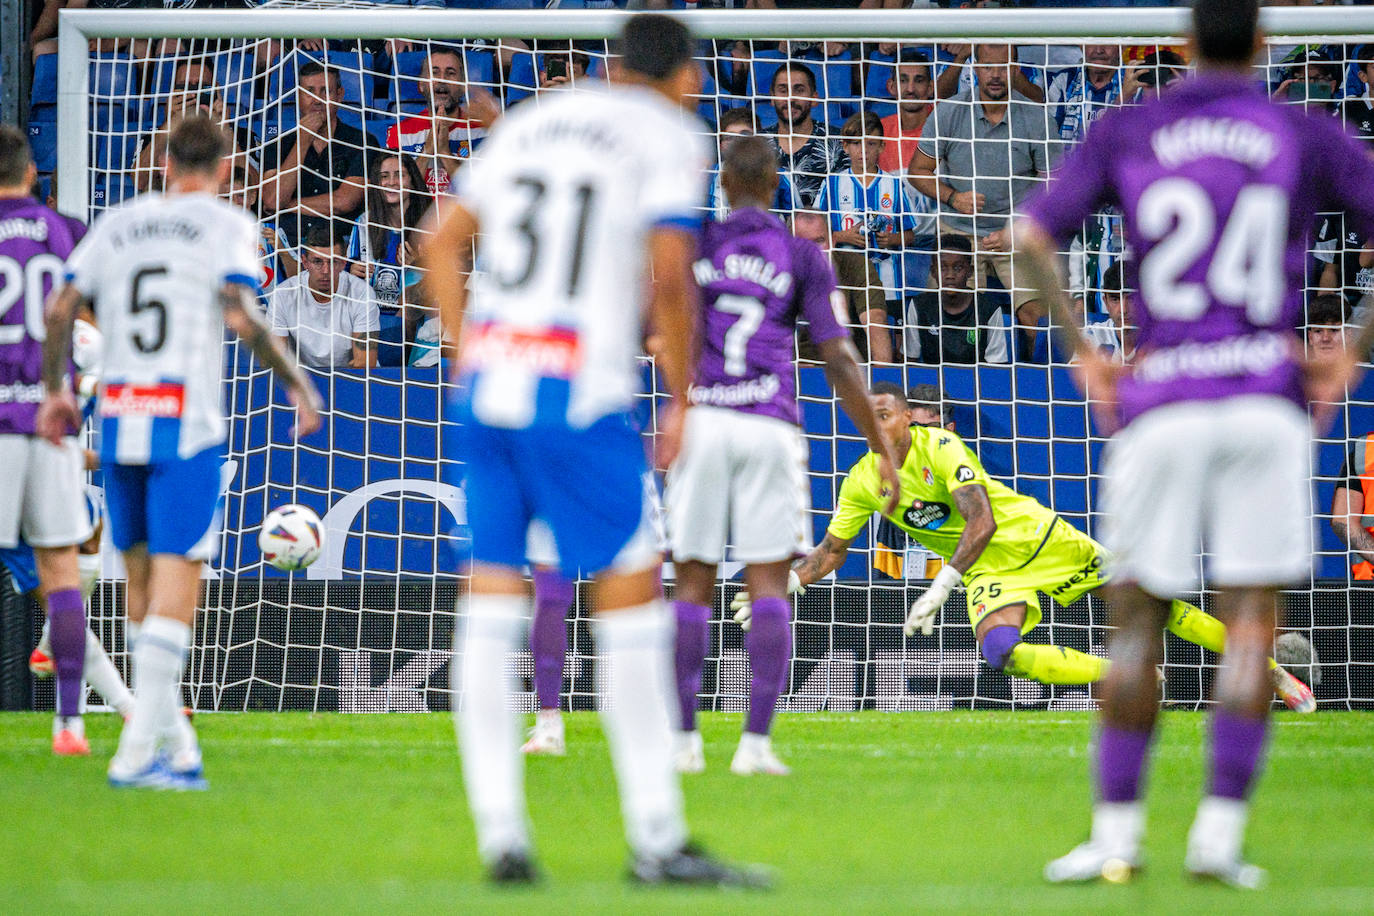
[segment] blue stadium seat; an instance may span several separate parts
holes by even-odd
[[[123,172],[135,160],[139,146],[139,139],[137,135],[116,135],[96,134],[95,142],[94,168],[113,172]]]
[[[131,105],[122,100],[111,102],[96,101],[91,107],[91,124],[96,131],[127,133],[138,133],[143,124],[142,106],[135,100]]]
[[[466,76],[469,83],[481,85],[489,88],[494,87],[497,77],[493,51],[481,48],[471,48],[464,51]]]
[[[380,328],[377,335],[379,342],[379,365],[392,367],[404,365],[405,347],[403,318],[398,314],[382,314],[380,318]]]
[[[253,111],[259,102],[255,98],[255,72],[251,53],[239,51],[221,53],[215,60],[215,71],[216,83],[230,107],[243,112]]]
[[[127,55],[117,54],[95,57],[90,64],[90,97],[96,102],[118,99],[121,103],[130,96],[136,94],[136,84],[133,63]]]
[[[865,108],[876,113],[881,117],[885,117],[896,112],[896,104],[887,88],[887,84],[893,73],[893,65],[895,58],[891,55],[880,55],[875,53],[869,57],[869,65],[863,91],[863,103]]]
[[[137,192],[132,178],[120,175],[96,174],[92,186],[92,205],[98,209],[112,206],[135,196]]]
[[[57,128],[55,123],[39,121],[30,121],[28,125],[28,137],[34,160],[38,171],[44,173],[49,173],[55,170],[56,166]]]
[[[41,55],[35,59],[30,101],[32,105],[56,105],[58,88],[57,83],[57,61],[59,56],[55,53]]]
[[[538,84],[538,75],[540,63],[533,52],[515,52],[503,86],[506,106],[511,105],[532,95]]]

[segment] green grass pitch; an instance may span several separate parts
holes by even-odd
[[[735,777],[727,769],[740,724],[739,716],[705,715],[708,773],[684,780],[695,835],[723,855],[776,865],[780,887],[768,895],[632,889],[622,879],[625,855],[608,755],[594,714],[568,717],[569,756],[531,761],[527,779],[545,884],[534,890],[496,891],[482,885],[463,795],[451,723],[448,715],[205,714],[198,717],[211,791],[186,795],[111,791],[103,777],[118,731],[113,715],[88,716],[94,756],[87,760],[54,759],[49,752],[47,715],[0,714],[0,912],[558,912],[892,912],[915,909],[966,912],[1371,911],[1374,900],[1374,714],[1325,712],[1309,717],[1278,715],[1269,765],[1253,809],[1250,857],[1271,870],[1271,887],[1258,895],[1189,883],[1181,875],[1184,836],[1199,792],[1204,715],[1166,713],[1152,775],[1147,871],[1130,886],[1049,887],[1039,879],[1042,865],[1083,838],[1088,824],[1088,713],[963,713],[783,715],[774,742],[795,773],[789,778]]]

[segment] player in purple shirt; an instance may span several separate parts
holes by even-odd
[[[7,478],[0,490],[0,548],[15,548],[21,536],[34,549],[41,591],[47,605],[54,668],[57,679],[57,718],[54,725],[53,751],[61,755],[89,755],[80,709],[86,642],[86,626],[76,547],[92,534],[82,487],[83,453],[70,435],[56,446],[35,435],[35,418],[44,396],[42,348],[45,298],[63,273],[74,244],[67,220],[30,196],[36,172],[26,138],[18,128],[0,124],[0,464]]]
[[[683,450],[669,471],[667,497],[669,539],[676,570],[677,674],[682,716],[676,759],[680,772],[704,770],[702,743],[695,719],[717,571],[728,539],[735,559],[746,564],[745,579],[753,599],[746,644],[751,664],[750,711],[731,769],[738,774],[789,772],[770,749],[769,730],[776,702],[786,682],[791,653],[788,593],[801,591],[789,564],[808,545],[805,455],[796,401],[794,355],[798,317],[804,318],[845,410],[878,455],[892,506],[900,493],[895,462],[874,416],[849,335],[838,317],[836,280],[820,248],[794,236],[767,210],[778,182],[775,154],[765,139],[746,137],[735,140],[723,154],[721,182],[733,212],[724,222],[706,224],[694,273],[703,298],[702,348],[690,391]]]
[[[1017,227],[1017,239],[1033,282],[1055,306],[1056,321],[1073,338],[1087,392],[1124,424],[1107,450],[1102,501],[1107,528],[1103,539],[1115,553],[1113,582],[1117,624],[1096,746],[1097,797],[1090,840],[1045,867],[1050,881],[1125,880],[1139,865],[1144,812],[1140,782],[1157,715],[1156,665],[1162,660],[1160,632],[1171,599],[1198,588],[1198,543],[1205,544],[1208,579],[1228,631],[1223,663],[1215,683],[1208,788],[1190,831],[1185,866],[1191,874],[1250,889],[1263,882],[1264,871],[1241,860],[1248,797],[1263,757],[1272,693],[1265,666],[1274,631],[1279,588],[1308,577],[1311,549],[1310,430],[1305,404],[1343,390],[1355,364],[1349,353],[1321,365],[1306,365],[1293,328],[1302,321],[1302,288],[1308,236],[1317,211],[1344,210],[1365,237],[1374,234],[1374,168],[1364,150],[1333,121],[1269,103],[1249,64],[1261,50],[1256,0],[1195,0],[1191,41],[1199,72],[1151,103],[1104,116]],[[1108,204],[1122,208],[1138,281],[1132,320],[1139,328],[1136,355],[1130,367],[1115,367],[1081,339],[1053,270],[1054,253],[1090,215]]]

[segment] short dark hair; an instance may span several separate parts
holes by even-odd
[[[907,393],[906,398],[909,407],[923,407],[937,413],[940,417],[942,423],[947,424],[953,420],[953,406],[945,401],[939,387],[933,384],[925,383],[913,386]]]
[[[28,164],[32,162],[32,156],[26,133],[16,125],[0,124],[0,186],[11,187],[17,186],[25,181]]]
[[[230,151],[230,143],[225,132],[206,115],[193,115],[180,120],[170,133],[167,143],[167,158],[179,168],[197,172],[212,172]]]
[[[666,79],[692,60],[692,39],[690,31],[679,19],[659,13],[639,13],[630,17],[621,33],[620,48],[626,70],[656,81]]]
[[[870,395],[875,396],[890,395],[897,399],[904,407],[908,406],[906,393],[901,386],[895,383],[887,381],[880,381],[873,384],[870,389]]]
[[[335,87],[340,86],[340,76],[337,69],[313,60],[309,60],[298,69],[297,76],[297,84],[305,78],[321,74],[325,74],[328,81]]]
[[[1124,261],[1117,260],[1104,272],[1102,280],[1102,291],[1103,295],[1121,296],[1125,293],[1124,272]]]
[[[335,250],[342,247],[342,240],[334,234],[330,225],[326,223],[321,223],[313,226],[309,229],[305,237],[305,248]]]
[[[737,124],[745,124],[752,130],[757,130],[757,119],[752,108],[744,107],[728,109],[721,114],[718,126],[721,132]]]
[[[1320,294],[1309,299],[1307,306],[1307,326],[1338,325],[1343,324],[1345,319],[1344,303],[1340,296],[1333,294]]]
[[[841,136],[848,138],[867,136],[884,137],[882,120],[875,112],[869,111],[857,112],[848,118],[841,129]]]
[[[770,142],[761,136],[739,137],[727,145],[722,155],[721,168],[723,180],[728,178],[732,187],[752,192],[757,199],[768,200],[772,197],[772,188],[776,185],[778,164],[775,152]]]
[[[786,61],[775,72],[770,82],[770,87],[775,84],[779,74],[790,73],[801,73],[807,81],[811,92],[815,94],[819,85],[815,73],[808,65],[795,61]]]
[[[1194,0],[1192,20],[1193,35],[1199,55],[1204,60],[1226,64],[1249,64],[1252,60],[1259,15],[1259,0]]]
[[[1006,47],[1008,54],[1008,65],[1016,61],[1016,46],[1005,42],[980,42],[973,45],[971,52],[971,60],[975,65],[979,63],[979,49],[985,47]]]
[[[947,232],[939,234],[937,242],[938,251],[957,251],[972,257],[974,251],[972,243],[969,237],[961,234]]]
[[[466,69],[466,61],[464,52],[462,48],[453,45],[443,44],[435,44],[430,47],[426,56],[427,62],[436,56],[443,55],[454,57],[458,60],[461,69]]]

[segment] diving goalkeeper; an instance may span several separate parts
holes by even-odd
[[[988,475],[975,454],[956,434],[937,425],[919,425],[900,386],[882,381],[869,390],[878,422],[903,461],[899,471],[901,499],[889,519],[946,562],[929,587],[912,605],[904,627],[905,635],[931,634],[935,618],[954,587],[962,583],[967,591],[968,615],[982,654],[992,669],[1047,684],[1087,684],[1103,678],[1109,661],[1067,647],[1028,643],[1021,638],[1041,620],[1040,591],[1064,606],[1106,584],[1108,551],[1032,498],[1018,493]],[[840,488],[836,510],[821,544],[792,566],[788,593],[797,593],[841,566],[854,539],[883,502],[875,455],[870,452],[853,466]],[[1166,628],[1183,639],[1218,653],[1223,650],[1226,633],[1223,623],[1194,606],[1175,599],[1171,606]],[[1270,659],[1273,688],[1289,707],[1301,712],[1314,712],[1316,703],[1309,688]],[[740,592],[732,603],[735,619],[747,628],[750,615],[748,592]]]

